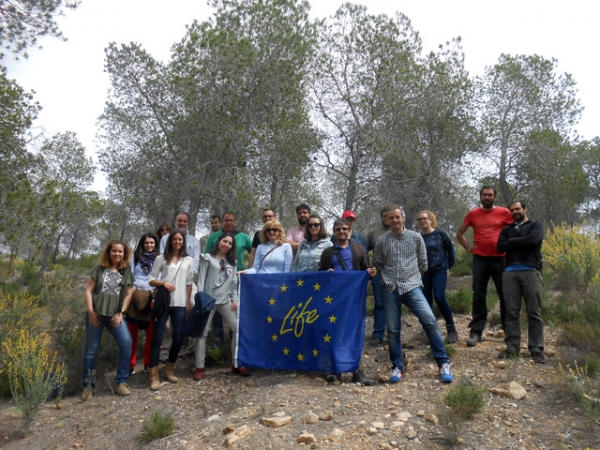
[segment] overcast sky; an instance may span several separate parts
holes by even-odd
[[[95,156],[96,121],[102,112],[109,87],[108,76],[103,70],[104,50],[109,42],[125,43],[138,42],[155,58],[165,61],[169,59],[171,46],[185,35],[185,26],[194,20],[205,21],[214,11],[202,0],[172,0],[168,2],[155,0],[83,0],[80,7],[59,20],[59,25],[68,41],[63,42],[53,38],[42,38],[43,50],[30,50],[28,60],[12,61],[7,57],[8,74],[26,89],[36,91],[35,98],[43,107],[35,126],[50,136],[58,132],[74,131],[91,156]],[[537,1],[511,0],[500,2],[473,0],[435,0],[393,1],[370,0],[364,3],[370,13],[392,15],[399,10],[409,17],[415,30],[419,33],[426,51],[434,50],[440,44],[460,35],[466,59],[466,66],[471,75],[482,75],[485,67],[496,63],[500,54],[535,54],[559,60],[559,70],[573,75],[578,87],[580,100],[585,109],[577,131],[586,140],[600,135],[600,89],[597,72],[600,67],[600,28],[597,24],[600,11],[600,2],[578,0],[569,2],[555,0]],[[323,17],[333,14],[342,3],[332,0],[311,0],[313,17]],[[102,190],[106,183],[98,175],[94,188]]]

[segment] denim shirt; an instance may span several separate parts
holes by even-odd
[[[302,241],[298,249],[297,255],[292,266],[292,272],[308,272],[317,271],[322,252],[327,248],[333,246],[333,243],[327,238],[323,238],[316,241]]]

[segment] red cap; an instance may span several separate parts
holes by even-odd
[[[344,219],[351,218],[356,219],[356,215],[353,211],[347,210],[342,215],[342,219]]]

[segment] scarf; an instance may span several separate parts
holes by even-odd
[[[143,251],[140,256],[139,255],[138,261],[144,274],[149,275],[152,270],[154,262],[156,255],[154,252],[151,253]]]

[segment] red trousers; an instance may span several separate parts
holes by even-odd
[[[139,327],[138,323],[132,322],[126,322],[132,339],[132,348],[130,362],[130,367],[133,368],[135,367],[137,359],[137,345],[138,339]],[[145,367],[150,365],[150,350],[152,339],[152,324],[151,321],[146,330],[146,339],[144,347],[144,365]]]

